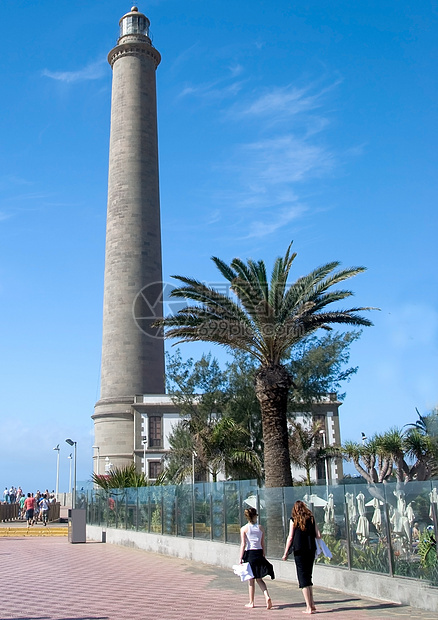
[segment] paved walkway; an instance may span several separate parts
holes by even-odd
[[[0,538],[0,620],[246,620],[275,620],[304,618],[302,595],[295,584],[267,580],[274,607],[268,612],[262,605],[264,600],[260,591],[256,592],[256,609],[246,609],[247,585],[239,581],[232,571],[145,552],[137,549],[93,542],[82,544],[69,544],[65,538],[17,538]],[[424,620],[436,620],[435,614],[331,591],[315,586],[315,598],[318,609],[317,618],[336,620],[360,620],[398,618],[412,618]]]

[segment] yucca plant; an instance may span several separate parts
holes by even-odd
[[[119,468],[115,468],[105,475],[98,475],[95,473],[92,474],[92,482],[104,490],[109,491],[113,489],[123,489],[150,486],[150,483],[143,472],[138,472],[135,467],[135,463],[125,467]]]

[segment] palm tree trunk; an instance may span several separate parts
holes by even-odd
[[[293,485],[291,471],[287,422],[287,408],[288,394],[292,381],[290,376],[285,367],[279,364],[272,364],[268,366],[262,366],[257,372],[255,378],[255,392],[261,408],[264,446],[265,487],[285,487]]]

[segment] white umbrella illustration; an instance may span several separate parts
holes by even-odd
[[[303,501],[308,505],[313,504],[313,506],[318,507],[322,507],[326,506],[327,502],[327,501],[315,494],[307,494],[303,497]]]
[[[363,544],[365,543],[369,536],[369,523],[365,516],[365,497],[361,491],[356,497],[358,509],[359,517],[356,530],[357,537],[360,543]]]
[[[357,517],[357,512],[354,500],[354,496],[352,493],[346,492],[345,496],[347,507],[348,516],[350,524],[354,523]]]
[[[374,510],[373,516],[371,522],[374,525],[378,532],[380,532],[382,525],[382,515],[380,506],[383,505],[383,502],[376,498],[374,498],[364,505],[366,506],[373,506]]]
[[[335,527],[334,502],[333,494],[331,492],[328,496],[328,500],[324,508],[324,522],[323,533],[326,535],[333,535]]]

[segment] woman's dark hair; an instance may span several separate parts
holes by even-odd
[[[313,521],[314,519],[312,512],[308,509],[304,502],[297,500],[293,506],[291,515],[293,520],[294,526],[299,527],[303,532],[306,528],[306,521],[309,519]]]
[[[256,509],[251,507],[252,508],[246,509],[245,508],[244,514],[246,518],[249,522],[251,522],[255,521],[255,520],[258,515],[257,516],[257,511]]]

